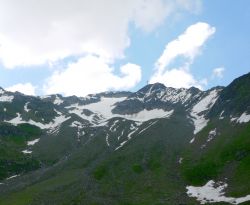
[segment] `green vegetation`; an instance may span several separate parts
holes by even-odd
[[[48,200],[54,196],[52,194],[57,195],[59,191],[63,192],[63,189],[67,189],[68,188],[74,183],[77,181],[80,174],[80,170],[69,170],[58,174],[57,176],[52,176],[48,179],[44,179],[44,181],[34,184],[29,187],[24,189],[20,192],[10,194],[3,198],[0,198],[0,204],[3,205],[7,204],[10,205],[25,205],[33,203],[36,204],[41,204],[40,202],[41,198],[39,197],[43,197],[43,200]],[[62,194],[60,200],[63,201],[67,201],[71,199],[69,198],[65,198]],[[57,190],[58,191],[53,191],[53,190]]]
[[[143,172],[143,170],[142,166],[138,164],[134,164],[132,167],[132,169],[134,172],[139,174]]]
[[[31,171],[36,169],[40,167],[40,161],[35,158],[31,155],[22,153],[22,149],[23,150],[27,149],[27,141],[40,137],[41,133],[40,129],[34,126],[27,124],[23,124],[16,126],[12,126],[5,123],[1,123],[0,126],[1,131],[0,134],[0,180],[4,179],[10,176]]]
[[[214,139],[213,145],[205,149],[204,153],[199,155],[195,152],[198,150],[193,150],[189,149],[186,153],[186,157],[182,166],[182,171],[184,176],[189,184],[196,185],[201,185],[205,183],[211,179],[219,179],[224,176],[230,179],[229,184],[230,182],[232,187],[230,190],[233,195],[241,195],[248,194],[248,188],[250,185],[250,177],[249,173],[250,167],[249,163],[250,159],[250,124],[245,125],[232,128],[228,127],[221,131],[220,135]],[[201,142],[196,143],[196,149],[200,149]],[[200,139],[205,135],[209,134],[206,132],[201,134]]]
[[[104,177],[107,172],[107,170],[105,166],[100,166],[96,168],[93,174],[95,179],[100,180]]]
[[[140,125],[129,120],[116,118],[109,120],[106,126],[89,126],[87,121],[72,113],[68,113],[63,104],[58,106],[53,104],[54,99],[50,98],[42,100],[35,97],[30,97],[24,100],[21,95],[12,103],[0,104],[1,121],[0,126],[0,205],[39,205],[43,204],[64,205],[78,205],[82,204],[99,205],[107,204],[114,205],[177,205],[184,204],[193,205],[198,204],[197,200],[186,195],[186,185],[203,185],[211,179],[228,183],[225,196],[243,197],[249,194],[250,184],[250,123],[238,123],[229,121],[231,117],[238,117],[244,112],[249,113],[250,92],[248,88],[250,78],[246,76],[243,84],[238,80],[232,85],[225,88],[222,95],[216,103],[213,110],[208,113],[209,123],[204,129],[195,136],[195,140],[192,144],[188,143],[193,137],[193,123],[189,115],[193,105],[184,108],[181,104],[166,105],[175,110],[170,118],[154,119],[141,124],[136,130],[131,128]],[[16,116],[16,113],[20,113],[23,119],[46,123],[51,121],[56,115],[55,109],[70,117],[70,119],[61,124],[54,132],[43,132],[38,127],[27,124],[23,124],[16,126],[3,122]],[[28,146],[26,142],[38,138],[42,138],[35,146]],[[216,136],[208,142],[209,131],[216,129]],[[80,122],[83,126],[74,127],[70,126],[75,121]],[[29,102],[29,111],[23,111],[25,102]],[[33,150],[32,154],[25,154],[21,152],[26,149]],[[71,99],[67,104],[78,103],[79,99],[75,97],[76,101]],[[127,143],[119,149],[115,150],[125,139]],[[21,176],[9,180],[5,179],[16,174]],[[136,108],[131,102],[128,109]],[[107,146],[106,137],[108,133],[109,146]],[[218,119],[223,110],[223,119]],[[83,133],[79,138],[78,133]]]

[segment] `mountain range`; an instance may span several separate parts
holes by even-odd
[[[44,96],[30,96],[17,92],[13,93],[0,88],[0,204],[17,205],[56,204],[141,205],[228,204],[250,204],[250,72],[236,79],[226,87],[217,86],[206,91],[202,91],[195,87],[178,89],[169,87],[159,83],[147,85],[136,92],[107,92],[80,97],[75,96],[65,97],[59,94]]]

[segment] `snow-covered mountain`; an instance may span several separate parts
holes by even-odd
[[[139,188],[144,179],[148,183],[152,193],[158,190],[152,181],[156,180],[159,185],[163,179],[172,186],[178,186],[172,190],[164,185],[160,185],[170,193],[174,190],[180,194],[178,200],[170,197],[171,204],[185,203],[194,205],[196,201],[186,195],[185,186],[189,195],[202,202],[221,200],[224,196],[218,194],[216,184],[221,180],[221,190],[226,188],[225,184],[233,185],[237,188],[231,188],[233,193],[240,185],[233,181],[235,177],[247,179],[246,168],[240,171],[241,167],[246,165],[249,158],[250,90],[250,73],[233,81],[228,87],[216,87],[206,91],[202,91],[194,87],[177,89],[165,86],[159,83],[147,85],[136,92],[108,92],[79,97],[75,96],[65,97],[59,94],[44,96],[28,96],[18,92],[12,93],[0,88],[0,152],[2,156],[0,160],[0,179],[4,180],[0,183],[0,205],[1,203],[1,193],[13,193],[13,190],[29,187],[34,183],[38,183],[41,177],[50,178],[58,175],[59,171],[64,177],[69,173],[71,181],[75,177],[70,173],[72,168],[85,173],[81,178],[83,182],[91,180],[93,175],[98,182],[89,183],[90,190],[96,191],[96,197],[108,200],[97,187],[103,187],[98,180],[103,180],[109,185],[108,177],[114,183],[121,180],[119,187],[116,191],[110,186],[108,190],[120,195],[122,199],[129,193],[135,201],[137,196],[124,189],[124,185]],[[81,195],[81,203],[86,204],[95,202],[85,183],[71,183],[86,187],[86,201]],[[239,198],[237,194],[232,197],[225,197],[225,203],[231,200],[240,201],[247,201],[248,197]],[[249,185],[247,184],[241,188],[240,196],[248,194]],[[208,196],[202,192],[203,188],[211,190],[217,197]],[[48,193],[43,191],[37,200],[42,203],[46,201],[42,194]],[[51,204],[61,204],[60,199],[52,199]],[[68,189],[58,185],[65,191],[72,194],[73,187]],[[114,200],[99,204],[120,204]],[[135,185],[126,185],[128,180],[135,180]],[[67,171],[65,176],[61,169],[62,165]],[[226,166],[230,166],[231,172],[226,171]],[[152,200],[158,200],[160,196],[154,196]],[[173,178],[167,176],[168,171]],[[229,178],[226,182],[222,177]],[[139,173],[143,176],[137,179]],[[204,185],[199,188],[194,185]],[[32,174],[33,178],[26,178]],[[164,205],[167,201],[162,199]],[[68,201],[70,196],[66,194]],[[239,135],[239,140],[235,137]],[[56,193],[60,194],[53,188]]]
[[[79,98],[75,96],[69,97],[63,97],[60,95],[54,95],[38,97],[30,96],[25,96],[20,93],[13,93],[7,92],[1,89],[0,98],[2,105],[2,113],[7,113],[11,106],[15,107],[15,114],[12,107],[10,115],[2,115],[2,121],[14,124],[28,123],[37,126],[43,129],[52,129],[57,127],[64,122],[70,119],[72,115],[76,115],[83,120],[90,126],[105,126],[113,118],[121,118],[137,122],[145,122],[154,119],[171,117],[176,111],[182,109],[188,117],[192,120],[194,127],[194,132],[196,133],[205,126],[209,119],[205,116],[209,111],[219,96],[222,88],[215,88],[208,91],[201,91],[196,88],[184,89],[167,88],[162,84],[157,83],[149,85],[134,93],[124,92],[118,92],[102,93]]]

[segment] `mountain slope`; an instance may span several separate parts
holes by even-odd
[[[161,84],[149,84],[135,93],[125,92],[115,92],[102,93],[81,98],[75,96],[67,97],[55,95],[41,97],[27,96],[20,93],[13,93],[0,89],[0,123],[2,127],[0,134],[0,146],[7,154],[1,156],[1,160],[6,162],[2,165],[0,191],[0,204],[195,204],[221,201],[235,203],[247,201],[249,198],[238,198],[248,196],[250,187],[249,181],[249,148],[250,104],[248,92],[250,73],[236,80],[226,87],[216,87],[206,91],[201,91],[197,88],[183,89],[168,88]],[[226,194],[228,198],[216,196],[216,185],[211,182],[221,183],[221,190],[227,182]],[[214,193],[212,197],[208,195],[196,194],[205,188]],[[9,162],[14,158],[19,166]],[[197,186],[205,186],[198,189]]]

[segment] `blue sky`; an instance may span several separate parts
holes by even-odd
[[[44,5],[34,5],[31,0],[27,0],[21,5],[17,0],[5,1],[0,1],[0,86],[12,91],[17,90],[29,94],[41,95],[55,93],[60,93],[66,95],[82,95],[109,90],[137,90],[149,82],[160,82],[173,87],[186,87],[195,86],[205,90],[217,85],[227,85],[234,79],[250,71],[250,14],[250,2],[246,0],[202,0],[180,0],[176,1],[154,0],[136,0],[120,1],[110,0],[109,4],[100,5],[100,1],[96,0],[86,3],[76,0],[72,6],[66,1],[44,1]],[[182,46],[188,42],[188,49]],[[197,46],[198,39],[202,39]]]

